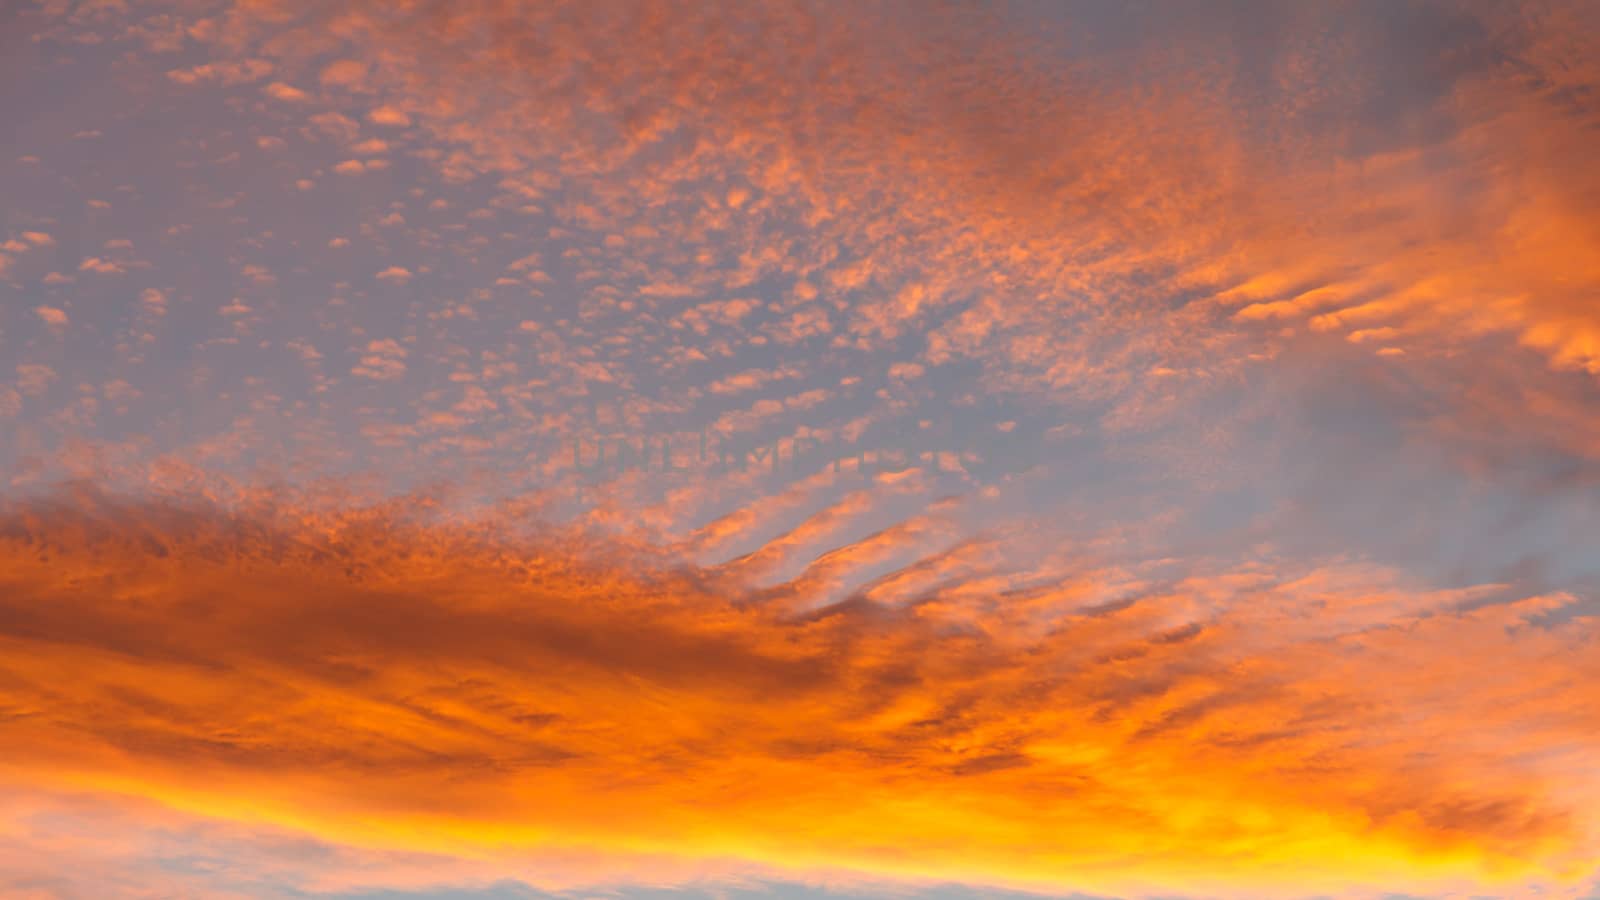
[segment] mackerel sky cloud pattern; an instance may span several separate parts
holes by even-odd
[[[1587,2],[1123,3],[523,2],[519,0],[21,0],[0,10],[0,890],[3,897],[1600,897],[1600,118],[1600,6]]]

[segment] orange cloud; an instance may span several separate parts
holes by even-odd
[[[1008,596],[1004,604],[950,583],[891,603],[858,598],[820,609],[764,603],[732,582],[555,533],[516,539],[494,524],[431,524],[397,506],[320,513],[276,503],[229,513],[173,502],[121,500],[84,491],[13,505],[0,520],[0,734],[4,787],[131,796],[243,827],[287,829],[367,852],[433,853],[488,872],[510,859],[576,853],[598,860],[739,859],[777,871],[854,871],[865,877],[956,880],[1060,890],[1290,895],[1408,890],[1572,890],[1595,873],[1597,623],[1562,596],[1497,599],[1494,591],[1411,593],[1380,573],[1340,569],[1279,575],[1257,566],[1164,584],[1123,584],[1109,601],[1093,599],[1094,569]]]
[[[49,325],[59,327],[65,327],[69,322],[69,318],[65,312],[57,308],[43,305],[35,307],[34,313],[43,321]]]
[[[392,126],[405,126],[411,124],[411,119],[404,111],[388,106],[381,106],[372,110],[368,115],[368,120],[376,124]]]
[[[288,102],[304,102],[310,98],[304,91],[282,82],[273,82],[265,87],[263,91],[272,98]]]
[[[703,269],[623,286],[641,305],[674,316],[779,272],[798,287],[763,336],[782,347],[829,346],[879,353],[905,333],[936,327],[920,359],[888,361],[884,367],[978,361],[993,386],[1076,397],[1143,391],[1134,372],[1244,370],[1296,340],[1355,338],[1370,353],[1420,360],[1493,334],[1535,350],[1547,365],[1588,373],[1600,366],[1591,297],[1600,284],[1593,178],[1587,174],[1588,119],[1567,101],[1598,80],[1581,49],[1595,46],[1595,23],[1556,3],[1524,17],[1487,9],[1430,11],[1440,33],[1457,28],[1470,46],[1390,47],[1389,20],[1306,7],[1282,13],[1280,44],[1242,47],[1227,22],[1164,21],[1116,52],[1040,63],[1048,40],[1020,36],[1005,15],[937,6],[906,32],[896,4],[869,4],[848,17],[822,16],[794,3],[741,7],[737,15],[691,5],[632,16],[603,5],[349,3],[332,13],[313,3],[237,3],[239,52],[280,57],[286,68],[338,50],[339,67],[366,66],[373,123],[416,123],[447,151],[433,156],[450,179],[492,175],[527,200],[554,182],[584,198],[570,205],[596,233],[649,212],[652,226],[634,238],[609,233],[591,272],[624,272],[630,261],[702,247]],[[723,266],[724,231],[743,222],[750,249]],[[813,235],[802,254],[777,236],[797,224]],[[1258,56],[1263,70],[1227,72],[1227,65]],[[796,65],[817,74],[806,91],[795,88]],[[1476,55],[1517,60],[1517,66],[1474,65]],[[1143,398],[1127,398],[1124,417],[1141,415]],[[1396,110],[1371,115],[1383,94]]]

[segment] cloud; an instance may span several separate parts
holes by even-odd
[[[24,395],[35,396],[42,394],[57,378],[57,374],[51,367],[40,364],[21,364],[16,367],[17,379],[17,386]]]
[[[412,124],[410,116],[400,109],[390,106],[379,106],[369,112],[367,118],[375,124],[390,126],[404,126]]]
[[[126,271],[121,264],[111,260],[94,257],[88,257],[80,264],[79,271],[87,271],[99,274],[120,274]]]
[[[1573,885],[1592,873],[1595,799],[1593,618],[1570,615],[1572,597],[1408,592],[1380,573],[1332,569],[1277,574],[1261,567],[1127,589],[1098,604],[1056,582],[1012,595],[1004,605],[951,583],[891,604],[857,599],[801,616],[730,583],[601,543],[580,547],[559,534],[486,540],[482,528],[426,523],[400,505],[316,512],[282,505],[229,513],[180,503],[124,500],[80,491],[13,506],[0,521],[5,685],[7,765],[35,786],[115,791],[251,827],[292,828],[327,843],[482,860],[576,848],[625,861],[650,847],[680,857],[738,855],[757,864],[1109,892],[1346,893]]]
[[[41,305],[34,308],[35,315],[47,324],[56,327],[65,327],[69,322],[67,314],[59,308]]]
[[[363,377],[381,381],[394,380],[403,376],[407,370],[405,359],[409,351],[392,339],[370,341],[366,347],[366,355],[361,357],[360,364],[352,369],[352,374]]]
[[[347,59],[333,62],[324,67],[320,75],[320,79],[323,84],[354,88],[360,86],[366,77],[366,65],[360,61]]]
[[[312,116],[309,121],[326,134],[346,142],[353,142],[360,133],[360,126],[358,122],[340,113],[328,112]]]
[[[222,60],[189,68],[167,71],[167,77],[178,84],[191,85],[208,81],[216,81],[228,86],[258,81],[270,75],[274,68],[272,63],[264,59],[245,59],[241,60]]]
[[[304,102],[310,98],[304,91],[282,82],[273,82],[263,88],[263,92],[272,98],[283,101],[297,103]]]
[[[1147,35],[1056,79],[1042,79],[1019,59],[1004,15],[970,17],[945,6],[900,36],[891,5],[871,5],[848,19],[818,20],[792,6],[741,12],[753,26],[745,30],[708,11],[635,19],[593,9],[574,14],[566,41],[536,55],[517,51],[559,13],[463,3],[450,16],[382,15],[370,4],[352,4],[333,25],[386,64],[370,76],[384,100],[368,118],[398,124],[427,109],[423,122],[459,151],[447,158],[480,171],[534,170],[553,161],[627,180],[640,196],[665,196],[675,189],[633,163],[672,133],[696,133],[727,152],[714,165],[708,157],[685,181],[713,171],[740,181],[720,193],[740,212],[754,195],[827,223],[838,246],[871,246],[861,269],[896,272],[927,261],[907,246],[864,238],[895,225],[928,235],[952,284],[997,276],[1047,289],[1073,270],[1111,323],[1150,304],[1119,293],[1116,282],[1150,266],[1172,272],[1165,296],[1274,283],[1293,293],[1258,297],[1237,311],[1239,321],[1301,317],[1288,302],[1333,287],[1361,300],[1321,309],[1313,325],[1330,332],[1392,328],[1408,341],[1424,335],[1464,340],[1486,328],[1503,330],[1565,368],[1589,369],[1591,329],[1583,302],[1598,276],[1576,261],[1592,257],[1593,224],[1573,198],[1593,193],[1580,168],[1585,126],[1540,84],[1580,82],[1594,74],[1571,50],[1571,34],[1593,36],[1595,24],[1557,4],[1539,21],[1442,10],[1407,13],[1466,47],[1460,52],[1442,40],[1408,47],[1399,16],[1335,16],[1309,9],[1285,13],[1279,28],[1304,42],[1252,40],[1230,48],[1227,23],[1126,13]],[[910,284],[881,299],[852,297],[852,329],[864,347],[902,332],[907,322],[956,300],[949,291]],[[1176,44],[1204,56],[1257,59],[1275,75],[1229,82],[1202,68],[1147,92],[1144,68]],[[996,335],[1071,328],[1070,297],[1001,306]],[[1371,84],[1325,76],[1354,67],[1366,78],[1420,69],[1386,107],[1366,106]],[[786,81],[798,54],[829,73],[826,90],[797,95]],[[1199,304],[1181,322],[1205,325],[1211,344],[1255,343],[1265,336],[1218,326]],[[787,344],[827,332],[819,310],[772,333]],[[1001,367],[1019,362],[999,339],[958,351]],[[1434,144],[1402,149],[1382,141],[1403,128],[1432,129]],[[1496,53],[1545,78],[1531,82],[1472,60]],[[895,196],[892,216],[874,217],[847,197]],[[1280,114],[1276,128],[1239,109],[1241,96]],[[752,40],[757,35],[815,34],[810,46]],[[572,99],[540,88],[551,83],[576,84]],[[1346,152],[1365,160],[1356,168],[1327,165]],[[1308,207],[1318,209],[1317,227],[1295,227]],[[700,55],[704,31],[725,54]],[[619,146],[601,139],[614,125],[627,139]],[[281,3],[272,15],[285,21],[297,6]],[[853,284],[842,265],[824,274]],[[1491,257],[1475,252],[1485,244],[1507,249]],[[1554,183],[1541,174],[1555,170],[1574,176]],[[479,87],[503,84],[491,103]]]
[[[549,871],[557,835],[599,857],[589,874],[655,856],[1133,894],[1562,890],[1587,876],[1594,853],[1592,618],[1577,599],[1595,567],[1579,538],[1598,459],[1593,144],[1594,19],[1562,4],[1185,10],[865,2],[840,15],[803,4],[619,5],[250,1],[164,26],[217,59],[153,77],[155,92],[217,94],[158,143],[185,168],[261,147],[258,171],[137,242],[159,257],[160,302],[86,275],[72,291],[72,330],[20,349],[73,375],[29,364],[10,391],[20,485],[57,454],[139,482],[152,456],[163,473],[272,467],[401,485],[474,473],[462,489],[622,534],[614,545],[563,528],[501,541],[501,523],[426,527],[386,508],[221,515],[188,506],[53,497],[11,519],[0,725],[33,752],[23,771],[349,847],[441,854],[470,872]],[[750,471],[719,478],[628,472],[586,490],[577,514],[543,491],[561,461],[531,448],[580,430],[712,432],[759,446],[825,430],[850,440],[894,424],[973,437],[948,466],[828,473],[792,492]],[[63,198],[96,227],[32,217],[74,246],[168,214],[143,193],[171,160],[133,145],[112,180],[62,168]],[[168,298],[222,304],[258,323],[158,320]],[[1299,539],[1358,519],[1316,550],[1415,565],[1414,579],[1305,551]],[[906,510],[945,491],[981,496],[1004,486],[996,512]],[[321,177],[387,170],[372,126],[403,127],[408,163],[377,179]],[[666,565],[652,529],[687,534],[680,551],[739,553],[732,561]],[[1012,570],[1046,540],[1059,540],[1067,572],[1027,579]],[[90,427],[99,403],[124,404],[146,435]],[[136,3],[84,8],[88,29],[145,11]],[[150,411],[176,377],[196,402]],[[1423,584],[1502,580],[1511,586],[1434,593]],[[295,84],[340,86],[319,111]],[[53,273],[39,286],[41,311],[71,278]]]

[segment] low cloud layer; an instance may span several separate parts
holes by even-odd
[[[670,873],[670,860],[732,858],[771,872],[817,870],[1085,891],[1295,894],[1308,882],[1352,895],[1397,890],[1577,888],[1595,859],[1595,623],[1566,595],[1519,597],[1496,588],[1418,593],[1380,570],[1275,570],[1269,563],[1157,581],[1094,568],[1002,596],[956,578],[888,599],[853,598],[811,611],[765,601],[725,576],[614,548],[369,509],[311,515],[288,508],[236,512],[78,491],[11,507],[0,524],[4,777],[15,788],[143,797],[230,829],[268,828],[361,853],[430,854],[452,861],[445,871],[499,875],[548,856],[550,886],[607,883],[607,864],[584,871],[557,864],[568,854]],[[326,878],[320,858],[279,872]]]

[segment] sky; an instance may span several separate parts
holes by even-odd
[[[1339,3],[813,0],[17,0],[0,4],[0,890],[4,898],[616,898],[620,900],[1600,897],[1600,166],[1600,4],[1557,0]]]

